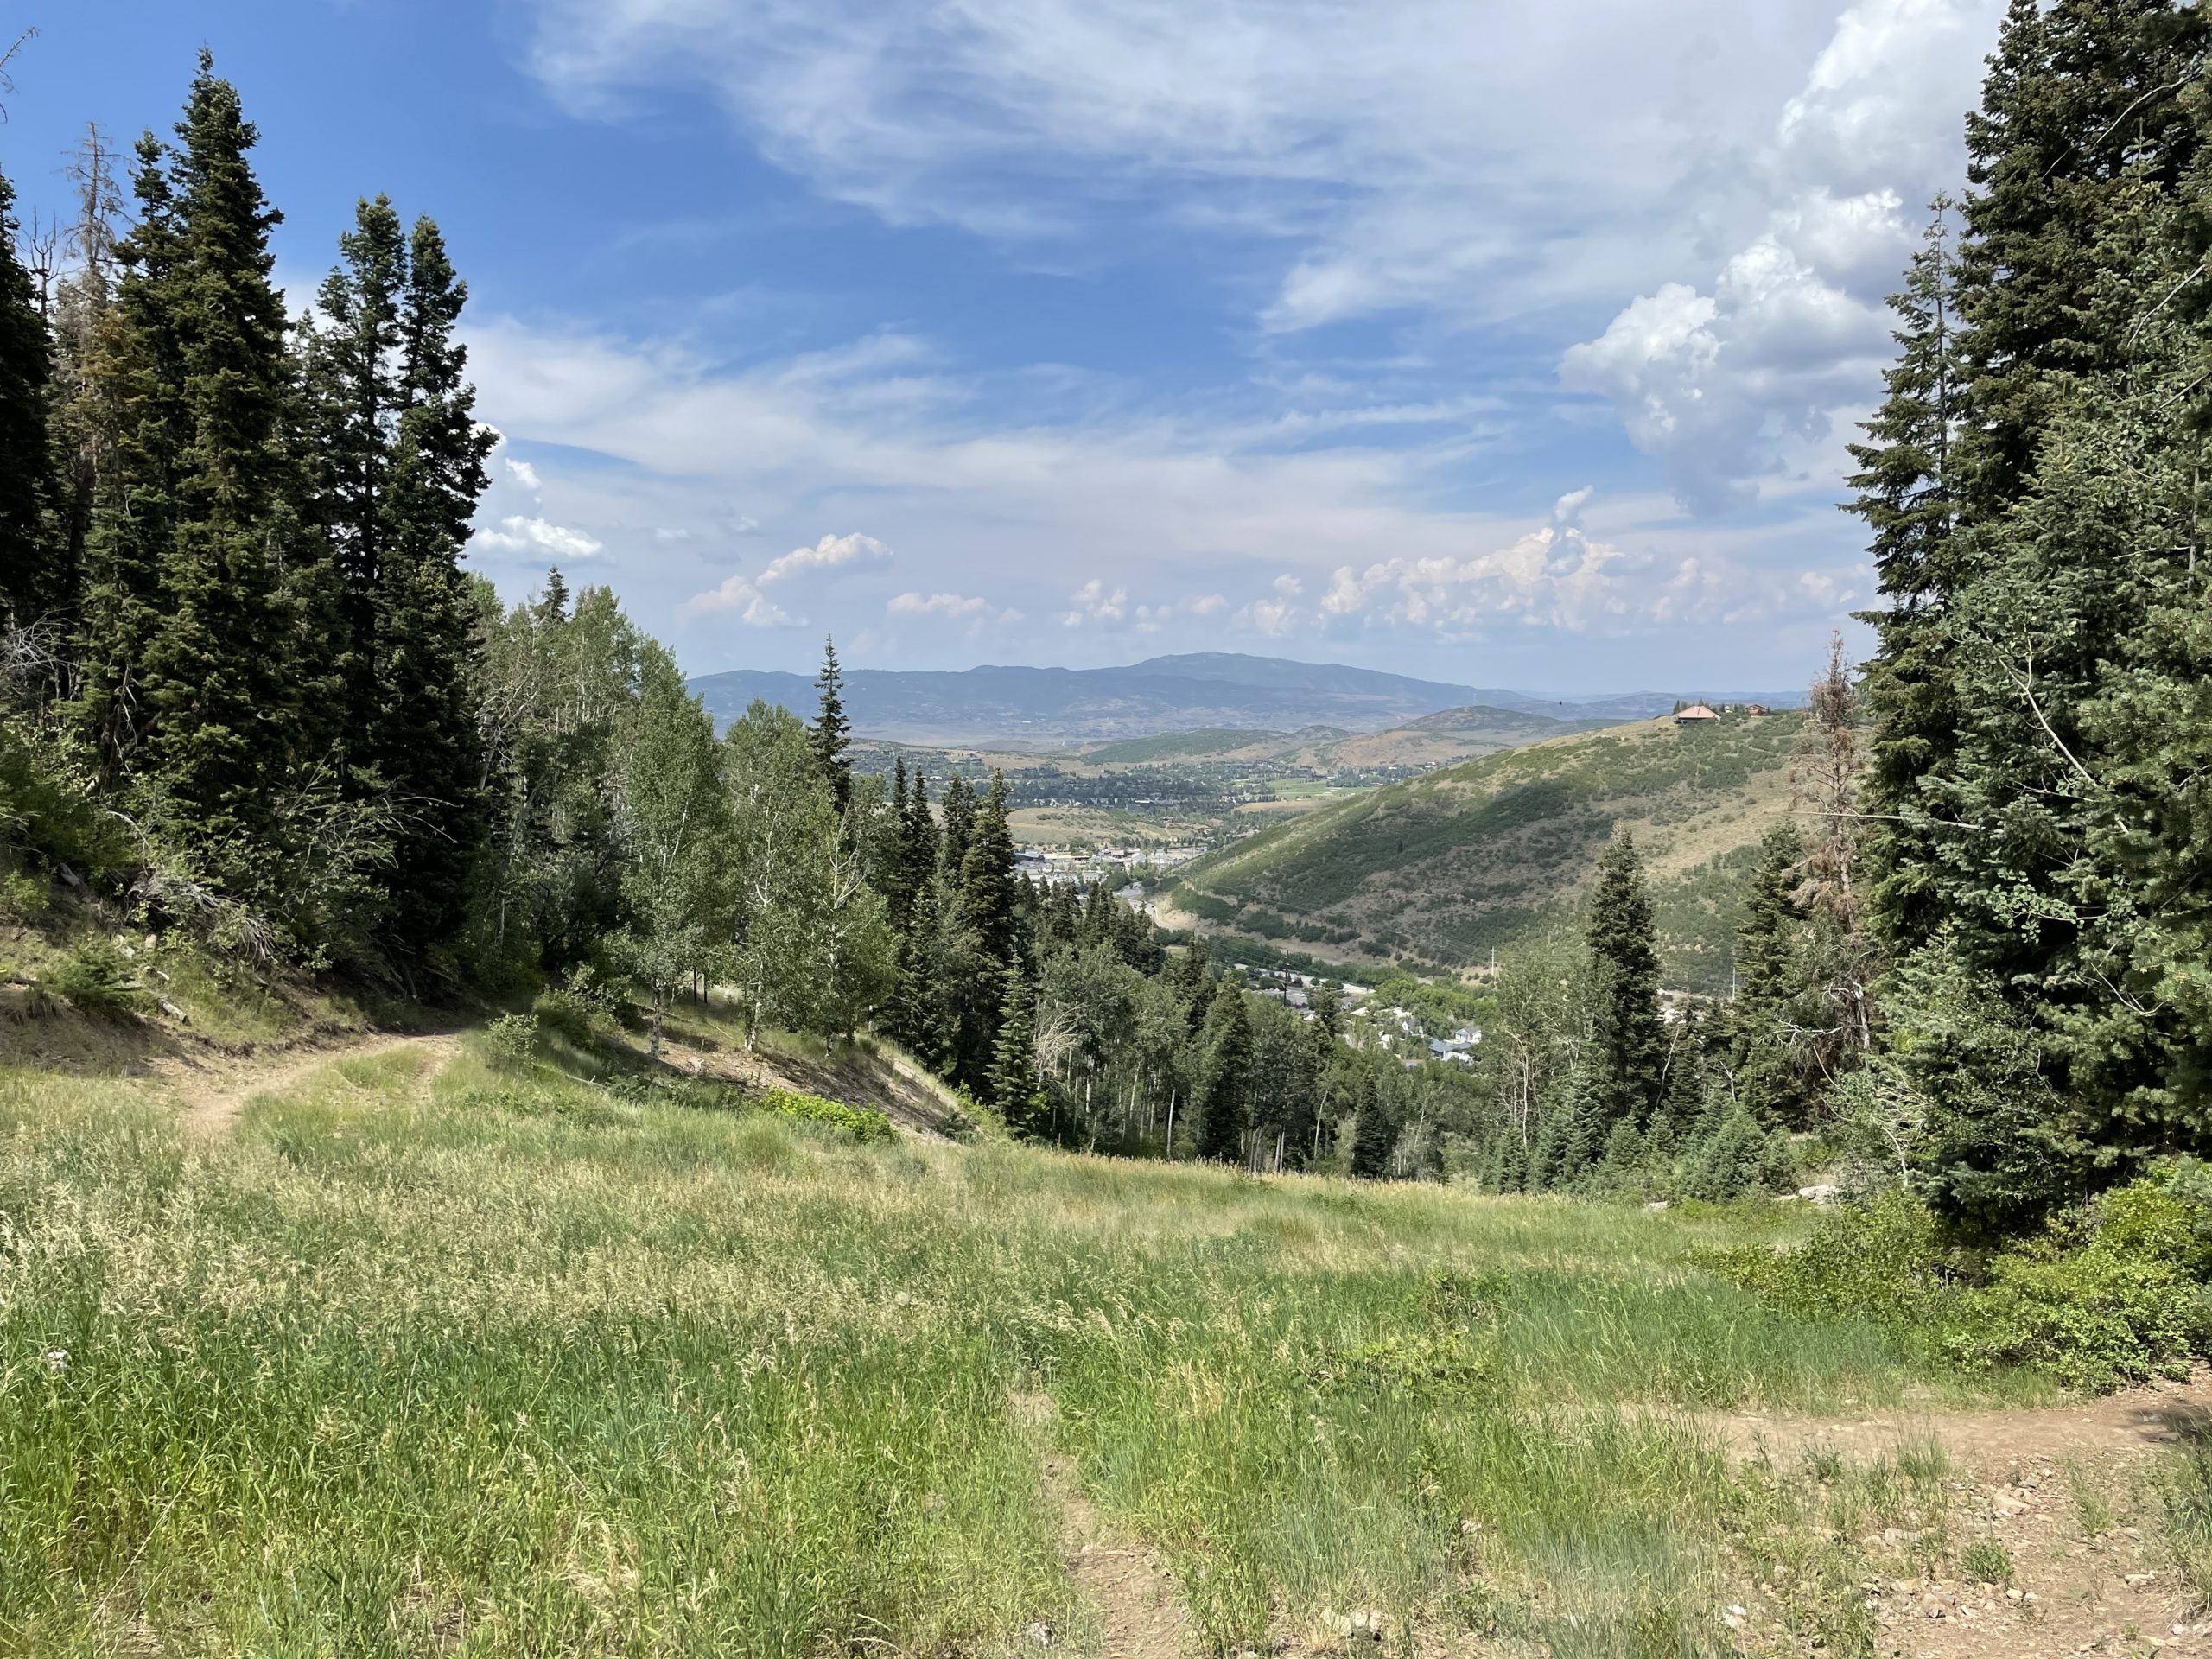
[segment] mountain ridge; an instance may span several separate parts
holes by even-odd
[[[1644,718],[1666,712],[1682,696],[1718,696],[1713,692],[1640,691],[1583,699],[1548,698],[1505,689],[1450,684],[1347,665],[1208,652],[1159,657],[1124,666],[1083,669],[988,664],[962,671],[850,670],[845,676],[846,710],[856,734],[910,742],[1064,744],[1154,736],[1199,729],[1292,732],[1325,724],[1356,733],[1376,733],[1452,709],[1478,707],[1567,722]],[[816,701],[814,681],[805,675],[773,671],[736,670],[692,677],[688,684],[721,723],[734,719],[757,697],[810,717]],[[1779,694],[1732,694],[1772,702],[1795,700]]]

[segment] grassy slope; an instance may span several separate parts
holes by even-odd
[[[1011,1653],[1040,1618],[1096,1653],[1038,1474],[1051,1435],[1105,1513],[1163,1554],[1213,1651],[1326,1638],[1325,1612],[1361,1605],[1459,1646],[1494,1630],[1516,1652],[1701,1654],[1734,1651],[1717,1610],[1770,1575],[1801,1618],[1842,1637],[1868,1564],[1851,1542],[1870,1526],[1926,1527],[1941,1509],[1936,1475],[1884,1464],[1816,1488],[1741,1469],[1666,1408],[1881,1402],[1945,1387],[1870,1326],[1777,1313],[1687,1263],[1698,1242],[1742,1237],[1739,1226],[1574,1205],[1119,1164],[995,1146],[852,1147],[760,1117],[627,1099],[547,1066],[503,1070],[474,1051],[433,1079],[415,1053],[341,1064],[251,1106],[232,1137],[194,1139],[158,1096],[131,1085],[0,1076],[0,1204],[10,1273],[0,1282],[0,1650],[25,1653],[814,1655],[834,1651]],[[1040,1389],[1060,1408],[1042,1423],[1010,1408]]]
[[[1566,920],[1617,824],[1634,830],[1652,871],[1670,981],[1694,988],[1726,984],[1736,891],[1758,835],[1788,807],[1787,764],[1802,716],[1783,714],[1681,730],[1667,719],[1582,734],[1485,758],[1337,804],[1208,857],[1188,870],[1174,902],[1212,927],[1460,964],[1481,960],[1492,948]]]

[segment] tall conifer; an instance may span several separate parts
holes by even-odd
[[[1586,1096],[1589,1109],[1602,1120],[1590,1127],[1599,1138],[1623,1116],[1642,1124],[1656,1105],[1663,1071],[1665,1037],[1658,1001],[1659,963],[1652,907],[1642,864],[1631,836],[1624,831],[1615,838],[1602,858],[1586,936],[1592,961],[1592,1020]]]
[[[810,734],[819,772],[830,786],[836,808],[842,820],[851,799],[852,771],[849,753],[850,729],[842,702],[842,675],[832,639],[825,639],[823,664],[817,677],[817,710]]]
[[[73,599],[53,513],[55,482],[48,427],[52,355],[48,327],[37,308],[32,280],[17,255],[14,187],[0,173],[0,620],[28,624],[56,612]]]

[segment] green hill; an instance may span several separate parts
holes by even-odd
[[[1203,928],[1313,946],[1331,953],[1381,961],[1402,957],[1463,966],[1484,961],[1492,950],[1572,919],[1600,852],[1618,824],[1634,831],[1651,871],[1669,983],[1691,989],[1726,984],[1738,892],[1758,836],[1789,806],[1788,763],[1803,717],[1787,712],[1762,717],[1732,716],[1707,728],[1679,728],[1665,719],[1575,734],[1479,759],[1340,802],[1211,855],[1189,867],[1169,900]]]
[[[1253,749],[1269,753],[1287,741],[1285,734],[1253,729],[1208,728],[1122,740],[1087,747],[1078,752],[1084,762],[1101,766],[1150,764],[1223,757],[1235,752]]]

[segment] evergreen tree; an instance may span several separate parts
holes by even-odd
[[[849,756],[850,728],[843,709],[842,672],[832,639],[825,639],[823,659],[817,681],[818,704],[817,718],[810,730],[810,740],[820,772],[830,789],[833,802],[842,820],[850,803],[853,772]]]
[[[73,583],[63,566],[53,518],[55,484],[48,425],[52,354],[47,326],[37,308],[32,280],[17,255],[14,187],[0,173],[0,622],[29,623],[61,609],[73,600]]]
[[[964,868],[969,842],[974,834],[977,806],[975,792],[963,777],[956,772],[948,783],[942,797],[941,868],[956,894]]]
[[[1371,1067],[1363,1067],[1355,1091],[1355,1122],[1349,1172],[1354,1179],[1381,1179],[1388,1175],[1397,1133]]]
[[[358,201],[354,226],[340,238],[341,261],[318,290],[319,321],[302,329],[309,438],[304,460],[315,480],[315,524],[326,539],[335,579],[337,704],[332,711],[334,729],[352,741],[355,766],[373,767],[381,745],[373,738],[381,722],[377,630],[398,413],[401,406],[400,310],[408,280],[405,234],[388,198]]]
[[[1011,969],[1020,964],[1020,897],[1008,816],[1010,794],[1002,772],[994,770],[989,788],[975,816],[974,826],[962,860],[959,921],[974,936],[983,958],[1002,969]]]
[[[113,302],[81,370],[82,385],[71,409],[79,424],[79,449],[105,456],[97,471],[86,467],[91,498],[86,505],[82,612],[78,648],[79,690],[74,713],[105,784],[118,782],[137,752],[149,721],[143,668],[147,645],[168,603],[162,577],[173,524],[181,511],[178,478],[187,441],[181,398],[184,278],[177,207],[162,145],[149,131],[137,141],[131,176],[135,223],[113,250],[118,276]]]
[[[1182,997],[1192,1033],[1196,1036],[1208,1016],[1214,999],[1211,972],[1207,950],[1203,938],[1194,934],[1185,947],[1177,966],[1175,981]]]
[[[485,465],[496,438],[474,416],[474,389],[466,379],[466,350],[454,335],[467,290],[453,271],[436,225],[424,217],[412,227],[399,320],[400,397],[373,597],[375,767],[399,803],[396,858],[409,877],[395,893],[392,934],[404,950],[418,953],[456,930],[465,907],[468,878],[488,827],[482,743],[475,710],[483,664],[481,638],[461,561],[478,500],[489,484]]]
[[[1251,1037],[1242,988],[1225,979],[1216,990],[1207,1012],[1201,1036],[1201,1062],[1192,1104],[1197,1156],[1206,1160],[1230,1162],[1239,1160],[1249,1117],[1248,1074],[1251,1058]]]
[[[1960,510],[1956,459],[1966,388],[1957,337],[1957,270],[1948,219],[1954,204],[1939,195],[1929,228],[1891,307],[1897,317],[1897,361],[1885,372],[1886,400],[1866,426],[1868,442],[1849,446],[1861,470],[1847,480],[1857,493],[1852,506],[1871,531],[1871,552],[1886,604],[1861,618],[1878,629],[1883,646],[1867,670],[1867,696],[1877,721],[1866,789],[1874,805],[1867,842],[1874,874],[1874,898],[1895,929],[1910,930],[1927,925],[1922,869],[1931,849],[1925,826],[1909,816],[1917,778],[1951,747],[1956,727],[1955,694],[1949,683],[1943,601],[1962,576],[1952,540]]]
[[[1622,1116],[1643,1123],[1657,1104],[1667,1043],[1658,1001],[1659,964],[1652,908],[1641,861],[1630,836],[1624,831],[1609,846],[1602,860],[1586,934],[1592,964],[1591,1024],[1586,1094],[1590,1109],[1600,1121],[1590,1126],[1601,1137]]]
[[[300,540],[295,512],[299,485],[283,434],[291,393],[283,316],[270,277],[269,232],[280,217],[267,206],[247,157],[257,135],[203,51],[173,155],[142,143],[138,191],[143,217],[124,254],[123,324],[108,362],[107,402],[124,413],[111,481],[96,506],[94,578],[87,594],[89,713],[112,762],[129,753],[175,826],[244,883],[261,873],[256,849],[275,844],[278,781],[299,761],[296,647],[280,594],[281,560]]]
[[[998,1033],[993,1049],[989,1078],[990,1097],[1011,1131],[1026,1138],[1040,1135],[1048,1100],[1037,1073],[1035,1050],[1034,990],[1018,976],[1009,976],[1001,1007]]]
[[[1769,1120],[1803,1127],[1811,1117],[1813,1078],[1801,1063],[1798,1038],[1805,1009],[1808,915],[1796,896],[1803,880],[1804,847],[1795,826],[1785,820],[1770,828],[1759,845],[1758,860],[1747,887],[1735,945],[1739,988],[1729,1010],[1732,1034],[1732,1054],[1740,1091]]]

